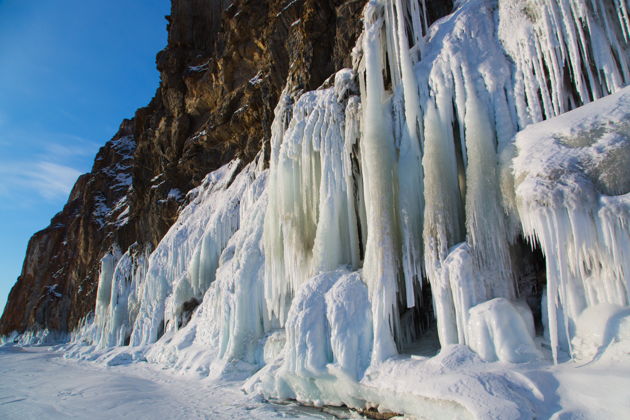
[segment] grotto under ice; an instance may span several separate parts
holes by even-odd
[[[308,92],[284,90],[275,112],[268,169],[262,157],[247,165],[235,161],[208,175],[202,185],[189,193],[189,203],[155,250],[115,250],[103,259],[95,314],[73,337],[67,352],[84,357],[123,350],[160,364],[221,379],[247,379],[243,389],[272,398],[363,408],[370,406],[432,418],[532,418],[541,415],[540,384],[518,370],[516,363],[552,370],[554,364],[614,358],[627,362],[630,343],[630,87],[630,23],[627,0],[458,0],[454,12],[428,27],[423,0],[371,0],[364,10],[364,31],[353,53],[354,67],[336,73],[333,86]],[[414,350],[439,346],[438,355]],[[535,261],[546,265],[536,272]]]

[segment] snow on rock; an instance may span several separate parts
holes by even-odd
[[[624,88],[620,92],[545,122],[531,126],[518,134],[515,140],[518,154],[514,161],[517,205],[524,232],[534,241],[539,242],[547,258],[547,310],[554,353],[560,342],[569,343],[575,332],[575,323],[581,312],[593,305],[607,303],[625,306],[630,305],[630,287],[628,275],[630,271],[630,194],[630,140],[627,121],[630,117],[630,88]]]
[[[114,139],[108,143],[118,156],[115,163],[104,167],[100,169],[100,173],[104,174],[109,179],[107,183],[109,189],[118,197],[115,203],[108,203],[106,197],[103,193],[98,193],[94,198],[94,209],[92,214],[96,223],[102,228],[108,225],[115,225],[119,227],[124,225],[128,222],[129,206],[127,198],[127,193],[132,189],[133,177],[133,164],[134,154],[136,147],[136,142],[133,136],[129,135]]]
[[[167,195],[167,200],[172,200],[179,201],[183,198],[182,194],[180,190],[176,188],[172,188],[174,189],[170,189]]]
[[[62,298],[63,295],[59,292],[58,291],[58,284],[52,284],[54,285],[46,286],[45,285],[45,289],[47,294],[56,298]]]
[[[132,159],[136,148],[136,141],[132,135],[128,135],[115,139],[110,142],[115,151],[124,159]]]

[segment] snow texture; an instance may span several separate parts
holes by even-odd
[[[62,419],[75,418],[101,420],[116,418],[151,419],[161,418],[191,420],[211,419],[228,420],[268,419],[272,418],[299,419],[335,419],[332,415],[313,409],[304,409],[293,404],[279,405],[266,404],[259,398],[244,395],[235,383],[214,384],[166,372],[146,363],[122,364],[109,366],[64,358],[62,354],[40,347],[24,349],[12,346],[0,348],[0,374],[3,379],[0,385],[0,417],[4,419]]]

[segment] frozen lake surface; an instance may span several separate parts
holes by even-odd
[[[311,418],[328,419],[333,417],[317,411],[295,406],[279,406],[266,403],[258,398],[247,396],[239,388],[239,384],[225,384],[217,385],[199,378],[177,375],[147,363],[138,363],[122,366],[104,366],[93,363],[67,359],[59,352],[49,351],[47,347],[33,347],[25,348],[0,346],[0,418],[6,420],[21,419],[115,419],[119,418],[140,419],[266,419],[274,418],[303,419]]]

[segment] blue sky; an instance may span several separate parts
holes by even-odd
[[[0,0],[0,308],[4,308],[6,297],[20,272],[28,240],[33,233],[47,226],[53,215],[61,210],[78,175],[89,171],[98,148],[114,135],[122,119],[132,117],[136,108],[147,105],[159,83],[159,75],[155,67],[155,54],[166,45],[166,16],[171,6],[169,0]]]

